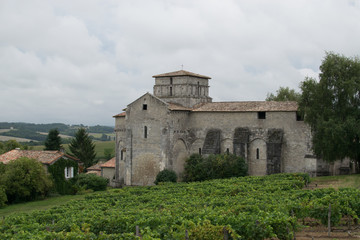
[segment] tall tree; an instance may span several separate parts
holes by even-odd
[[[61,145],[61,137],[59,135],[59,131],[56,129],[51,129],[49,132],[45,142],[45,149],[43,150],[60,150],[62,146]]]
[[[300,110],[304,115],[304,120],[311,126],[313,134],[313,148],[316,155],[330,162],[347,157],[354,160],[359,167],[360,159],[360,61],[358,57],[350,58],[342,55],[331,53],[327,53],[320,67],[319,82],[312,78],[307,78],[301,84],[302,94],[299,103]]]
[[[84,163],[84,167],[86,168],[91,166],[95,163],[94,162],[96,155],[95,150],[95,146],[88,134],[84,128],[79,128],[75,134],[75,138],[71,140],[69,147],[70,150],[73,155],[80,159],[80,161]]]
[[[288,87],[280,87],[276,92],[276,94],[270,93],[267,94],[266,101],[298,101],[300,98],[301,94],[297,92],[293,89],[291,89]]]

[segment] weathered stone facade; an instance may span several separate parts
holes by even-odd
[[[181,70],[155,76],[154,94],[147,93],[128,105],[124,112],[115,116],[116,148],[116,167],[115,178],[119,185],[152,185],[158,172],[164,169],[172,169],[181,177],[184,167],[185,159],[194,153],[207,154],[232,153],[244,157],[248,164],[250,175],[263,175],[284,172],[307,172],[315,176],[317,168],[317,160],[311,152],[311,132],[309,127],[297,117],[297,102],[213,102],[209,95],[209,77]]]

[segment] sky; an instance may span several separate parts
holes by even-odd
[[[182,69],[211,77],[209,92],[214,101],[263,101],[268,93],[274,93],[281,86],[299,90],[299,84],[307,77],[318,77],[320,64],[328,51],[351,57],[360,56],[360,0],[181,0],[34,0],[30,1],[16,0],[0,0],[0,122],[58,123],[114,126],[114,115],[121,113],[124,108],[146,92],[153,93],[154,75]]]

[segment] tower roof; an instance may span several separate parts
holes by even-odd
[[[189,76],[201,78],[206,79],[211,79],[210,77],[203,75],[198,74],[183,70],[178,70],[180,71],[177,71],[166,73],[155,75],[152,77],[155,78],[168,77],[185,76]]]

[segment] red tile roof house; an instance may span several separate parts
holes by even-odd
[[[98,163],[88,168],[86,174],[95,174],[102,177],[109,179],[109,185],[113,187],[115,186],[114,180],[115,178],[115,157],[103,163]]]
[[[87,170],[86,174],[96,174],[97,176],[101,176],[101,169],[100,167],[101,163],[96,163],[95,165],[91,166],[86,169]]]
[[[109,185],[113,187],[115,187],[115,181],[114,183],[115,177],[115,157],[100,165],[101,171],[101,176],[105,178],[109,179]]]
[[[79,159],[76,158],[66,154],[64,152],[60,151],[46,151],[26,150],[15,149],[0,155],[0,162],[6,164],[10,162],[19,158],[24,157],[28,158],[35,159],[42,163],[47,173],[48,171],[49,166],[53,165],[54,164],[61,159],[70,160],[71,160],[77,163],[78,168],[77,169],[82,165]],[[74,173],[74,167],[72,166],[67,166],[62,170],[66,179],[73,178],[76,173]]]

